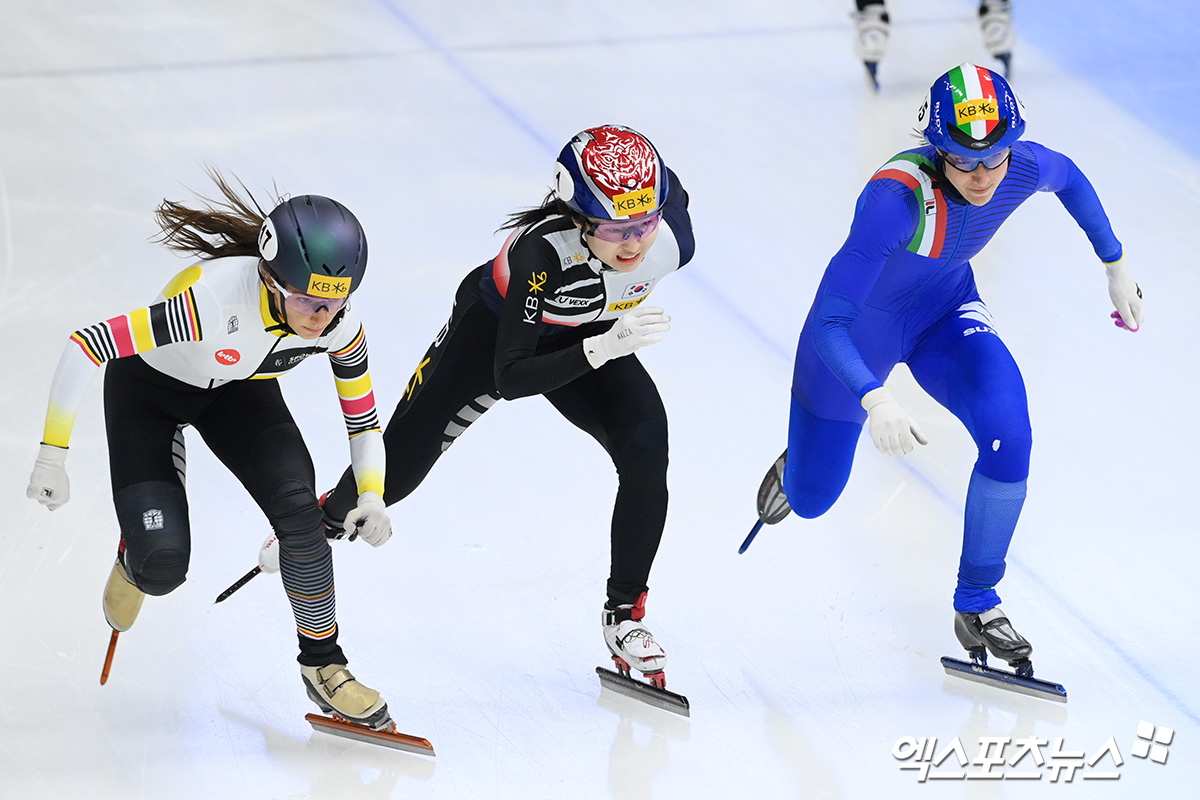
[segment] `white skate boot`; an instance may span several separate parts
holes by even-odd
[[[326,713],[330,713],[345,720],[377,730],[394,729],[394,725],[388,712],[386,704],[378,692],[360,683],[348,670],[344,664],[334,664],[321,667],[301,666],[302,677],[309,697]]]
[[[1012,13],[1010,0],[985,0],[979,7],[979,20],[984,43],[990,55],[1002,61],[1005,77],[1009,77],[1012,51],[1015,44],[1015,33],[1011,23]]]
[[[602,612],[602,623],[604,639],[612,655],[613,660],[620,674],[628,677],[631,669],[638,669],[656,688],[665,689],[665,677],[666,653],[643,623],[647,593],[643,592],[635,605],[623,604],[614,609],[605,607]]]
[[[890,19],[884,4],[869,4],[865,9],[852,14],[855,25],[855,35],[854,46],[855,54],[865,65],[872,87],[878,92],[877,66],[886,53],[890,28]]]
[[[136,620],[145,597],[144,593],[134,585],[127,573],[123,559],[124,548],[122,544],[109,576],[103,596],[103,612],[108,623],[115,632],[123,632],[129,629]]]

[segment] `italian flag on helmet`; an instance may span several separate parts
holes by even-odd
[[[983,140],[994,130],[1000,120],[998,99],[990,70],[971,64],[963,64],[947,73],[954,101],[954,124],[971,139]]]
[[[928,141],[940,150],[967,157],[978,157],[1010,146],[1024,134],[1025,126],[1020,105],[1007,81],[997,72],[969,63],[964,63],[950,70],[934,82],[919,113],[919,122],[924,123],[923,133]]]

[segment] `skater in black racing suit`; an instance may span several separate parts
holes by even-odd
[[[639,621],[644,614],[648,577],[666,523],[668,438],[666,411],[654,382],[632,351],[660,340],[670,318],[644,302],[660,280],[692,259],[694,245],[686,192],[647,139],[624,127],[603,126],[578,133],[563,149],[557,162],[556,185],[541,207],[513,215],[506,227],[514,229],[495,258],[470,272],[459,286],[450,320],[421,359],[384,433],[387,457],[385,504],[391,505],[410,495],[457,436],[497,401],[542,394],[566,419],[595,438],[610,455],[620,478],[611,527],[611,565],[604,616],[605,638],[623,672],[633,665],[661,687],[665,653]],[[324,503],[328,519],[340,521],[354,506],[354,477],[348,469]]]

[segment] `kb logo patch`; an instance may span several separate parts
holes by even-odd
[[[163,512],[159,509],[149,509],[144,511],[142,519],[145,531],[162,530],[164,526],[164,521]]]

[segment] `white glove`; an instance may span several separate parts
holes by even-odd
[[[26,492],[26,496],[37,501],[52,511],[67,503],[69,499],[69,481],[65,466],[65,460],[68,452],[67,448],[42,443],[30,479]]]
[[[259,567],[265,573],[276,573],[280,571],[279,543],[276,535],[272,533],[263,544],[260,550],[259,559]]]
[[[1116,262],[1106,263],[1105,267],[1110,298],[1116,310],[1110,315],[1115,321],[1115,325],[1133,332],[1138,332],[1144,319],[1144,303],[1141,290],[1132,277],[1129,268],[1125,265],[1123,257]]]
[[[878,450],[886,455],[895,456],[905,456],[914,449],[914,440],[923,445],[928,444],[923,432],[914,420],[905,412],[886,387],[879,387],[867,393],[862,399],[862,406],[868,412],[871,435]]]
[[[638,306],[626,313],[605,333],[584,339],[582,343],[587,359],[594,370],[610,360],[628,355],[639,348],[663,340],[661,334],[669,330],[670,317],[665,314],[663,308]]]
[[[379,547],[389,539],[392,533],[391,523],[385,509],[385,505],[380,495],[372,490],[359,494],[357,506],[346,516],[343,526],[348,535],[355,533],[374,547]]]

